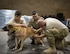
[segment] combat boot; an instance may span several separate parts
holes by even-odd
[[[57,54],[56,47],[51,47],[45,50],[44,49],[44,53],[51,54]]]

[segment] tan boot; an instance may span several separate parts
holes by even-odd
[[[55,54],[57,53],[57,52],[55,47],[51,47],[43,51],[44,52],[48,54],[52,54],[50,53]]]

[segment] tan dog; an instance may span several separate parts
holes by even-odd
[[[15,32],[15,41],[16,45],[15,48],[12,49],[15,50],[18,48],[18,38],[21,42],[20,47],[18,50],[19,51],[21,51],[24,45],[24,42],[26,38],[33,36],[37,36],[37,34],[35,34],[35,32],[32,28],[28,27],[24,28],[26,27],[17,27],[10,25],[7,26],[7,27],[9,31],[8,34],[9,36],[14,30]],[[43,45],[44,45],[43,41],[39,39],[39,40],[42,44]]]

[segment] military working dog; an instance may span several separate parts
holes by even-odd
[[[18,51],[21,51],[23,48],[25,39],[29,37],[35,36],[34,37],[38,35],[39,34],[36,34],[34,30],[30,27],[22,27],[18,26],[18,27],[11,25],[7,25],[8,32],[8,36],[9,34],[10,36],[13,31],[15,34],[15,45],[16,43],[15,48],[12,49],[14,50],[18,49]],[[21,41],[19,50],[18,48],[18,39]],[[39,38],[39,40],[42,44],[44,46],[43,40],[40,40]],[[37,39],[38,39],[38,38],[37,37]]]

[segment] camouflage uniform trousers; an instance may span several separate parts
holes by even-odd
[[[8,41],[7,42],[9,49],[13,49],[15,46],[15,34],[13,33],[9,36],[8,37]]]
[[[64,38],[67,36],[68,32],[68,29],[59,29],[53,28],[55,29],[47,29],[46,32],[46,37],[50,47],[53,47],[54,46],[58,49],[64,49],[66,46],[64,40],[65,42]]]

